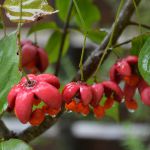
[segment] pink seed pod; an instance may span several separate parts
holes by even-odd
[[[10,110],[15,110],[15,113],[19,120],[23,123],[27,123],[30,119],[32,112],[32,108],[35,103],[42,101],[50,108],[55,109],[61,109],[62,99],[61,95],[58,90],[59,84],[60,84],[58,78],[53,75],[49,74],[45,74],[36,76],[32,74],[29,74],[28,77],[30,81],[29,83],[25,77],[21,79],[21,81],[11,89],[8,95],[8,106]]]
[[[92,92],[91,87],[84,83],[80,82],[72,82],[68,84],[64,87],[62,94],[63,99],[66,103],[70,103],[73,99],[77,99],[85,105],[87,105],[91,102],[92,98]]]
[[[113,99],[119,102],[121,102],[123,98],[123,93],[121,89],[115,82],[111,81],[103,81],[102,84],[104,88],[104,92],[106,96],[106,97],[110,97],[112,96],[115,98]]]

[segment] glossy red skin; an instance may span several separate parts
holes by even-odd
[[[23,67],[27,69],[28,71],[32,72],[32,68],[33,70],[37,70],[42,73],[43,72],[45,71],[49,64],[48,56],[44,49],[41,48],[33,44],[31,41],[27,40],[26,41],[22,41],[22,63]]]
[[[126,62],[128,61],[122,60],[118,62],[117,61],[116,68],[116,69],[120,75],[125,76],[130,76],[131,74],[131,69],[130,65]]]
[[[140,94],[145,88],[147,88],[149,86],[142,78],[138,84],[138,88]]]
[[[141,95],[141,99],[144,104],[150,106],[150,87],[146,87],[148,88],[144,88],[140,95]]]
[[[24,46],[26,44],[31,44],[32,46],[32,41],[28,40],[22,40],[21,42],[21,46]]]
[[[57,79],[52,81],[51,79],[54,79],[54,75],[49,74],[41,75],[36,76],[32,74],[31,73],[28,77],[32,83],[33,82],[35,83],[31,86],[27,85],[28,84],[26,78],[22,78],[18,85],[14,86],[11,90],[8,95],[8,106],[12,111],[14,108],[17,117],[22,123],[26,123],[29,121],[32,111],[33,103],[36,99],[40,99],[41,100],[51,108],[54,109],[61,109],[62,99],[61,95],[58,90],[59,80]],[[45,77],[49,77],[48,78],[46,81]],[[56,87],[53,85],[57,85],[57,87]]]
[[[102,98],[104,93],[104,89],[102,84],[100,83],[96,83],[98,84],[95,84],[91,86],[92,92],[92,99],[91,104],[93,107],[97,107],[95,106],[99,105],[100,102]]]
[[[136,56],[128,56],[124,59],[130,64],[137,64],[138,62],[138,57]]]
[[[132,100],[136,91],[137,87],[138,86],[131,86],[127,84],[125,84],[124,91],[125,100]]]
[[[70,103],[76,96],[79,98],[80,102],[81,102],[85,105],[87,105],[91,102],[92,98],[92,94],[91,87],[81,82],[72,82],[68,84],[64,87],[62,94],[63,99],[66,103]]]
[[[138,89],[141,97],[141,99],[145,105],[146,105],[150,106],[150,86],[142,79],[141,79],[138,85]]]
[[[121,102],[123,97],[123,93],[121,89],[115,82],[111,81],[103,81],[102,84],[104,88],[104,92],[107,97],[111,97],[113,93],[113,96],[114,100],[119,101],[117,102]]]
[[[22,61],[22,65],[25,66],[34,60],[35,60],[35,58],[37,54],[37,48],[34,46],[30,44],[25,44],[22,48],[22,55],[23,57]]]
[[[132,67],[133,65],[137,65],[138,61],[138,57],[136,56],[129,56],[125,58],[120,60],[115,64],[111,67],[110,72],[110,80],[116,82],[116,83],[120,83],[121,81],[122,79],[123,81],[123,77],[128,76],[130,76],[133,72]]]
[[[113,65],[110,69],[110,74],[109,72],[110,76],[110,80],[116,82],[118,85],[120,83],[123,77],[118,73],[116,69],[116,65]]]
[[[48,60],[48,56],[46,52],[45,53],[44,49],[40,48],[37,48],[37,53],[38,57],[37,55],[38,60],[37,58],[37,64],[36,65],[40,72],[44,72],[48,66],[49,62]]]
[[[71,82],[66,85],[65,86],[62,93],[63,100],[67,103],[70,103],[77,93],[79,92],[80,86],[77,82]]]

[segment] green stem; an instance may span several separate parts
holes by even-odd
[[[81,81],[84,81],[83,66],[83,61],[85,50],[86,44],[87,34],[89,33],[85,33],[84,37],[84,41],[81,55],[79,66],[81,74]]]
[[[27,75],[24,71],[22,65],[22,54],[21,39],[21,34],[22,20],[22,0],[20,0],[20,17],[19,21],[20,19],[18,26],[17,37],[18,43],[19,57],[19,69],[24,75],[28,82],[29,84],[30,82],[30,80]]]
[[[37,37],[37,32],[34,32],[34,43],[36,46],[38,42]]]
[[[85,22],[83,18],[79,8],[77,4],[76,0],[73,0],[73,2],[75,6],[77,12],[79,16],[79,17],[84,29],[84,41],[81,55],[79,66],[81,74],[81,81],[84,81],[83,66],[83,60],[85,51],[86,43],[87,36],[88,32],[86,31],[86,27]]]
[[[118,8],[117,13],[113,27],[112,33],[110,37],[110,39],[106,47],[100,60],[96,70],[93,75],[95,79],[96,77],[96,75],[99,70],[100,67],[106,55],[108,50],[111,46],[112,45],[112,41],[114,34],[117,22],[118,22],[119,15],[121,11],[122,7],[124,3],[124,0],[121,0],[121,1]]]
[[[38,41],[37,36],[37,32],[35,30],[34,35],[34,44],[37,45]],[[35,27],[37,24],[37,20],[35,23]]]
[[[6,31],[6,27],[4,19],[4,18],[2,10],[3,8],[0,4],[0,17],[2,21],[3,26],[4,36],[6,36],[7,35]]]
[[[21,29],[22,23],[21,25],[22,17],[22,0],[20,0],[20,20],[18,24],[18,28],[17,35],[18,44],[19,58],[19,70],[22,71],[22,54],[21,41]]]
[[[79,16],[81,22],[84,28],[85,30],[86,28],[85,22],[82,16],[79,8],[77,4],[76,0],[73,0],[73,2],[75,6],[77,12]]]
[[[132,0],[135,8],[137,18],[139,26],[139,31],[141,35],[142,33],[142,26],[140,22],[140,14],[136,3],[135,0]]]
[[[150,30],[150,26],[145,24],[140,23],[141,27],[146,29]],[[139,26],[139,23],[132,21],[131,22],[130,20],[129,25],[138,26]]]

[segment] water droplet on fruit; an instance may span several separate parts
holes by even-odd
[[[131,113],[134,113],[136,111],[133,109],[129,109],[127,110]]]
[[[121,101],[121,103],[124,103],[125,101],[124,97]]]

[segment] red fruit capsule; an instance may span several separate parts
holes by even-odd
[[[104,108],[107,109],[113,108],[112,107],[114,103],[114,99],[112,98],[107,98],[104,104]]]
[[[117,84],[121,82],[121,80],[125,79],[129,80],[127,78],[131,76],[132,74],[136,74],[135,69],[134,71],[133,66],[137,66],[138,58],[137,56],[129,56],[125,58],[120,60],[115,64],[111,67],[110,72],[110,80],[116,82]],[[136,81],[135,79],[134,81]]]
[[[126,61],[131,65],[139,63],[138,62],[138,57],[136,56],[128,56],[125,58],[125,62]]]
[[[127,84],[131,86],[137,86],[139,81],[139,77],[136,75],[132,75],[130,76],[125,76],[124,79]]]
[[[117,62],[116,67],[116,69],[120,75],[125,76],[130,76],[131,74],[131,68],[129,64],[124,60]]]
[[[126,100],[125,103],[126,107],[130,110],[136,110],[138,107],[138,105],[136,101],[132,99],[130,100]]]
[[[150,87],[146,87],[148,88],[144,88],[141,93],[140,92],[142,102],[146,105],[150,106]]]
[[[30,118],[29,122],[32,126],[36,126],[40,125],[43,121],[45,117],[45,116],[44,112],[40,109],[37,109],[33,111]]]
[[[96,118],[99,119],[103,118],[105,114],[105,110],[104,107],[100,106],[98,106],[94,108],[93,111]]]
[[[48,60],[48,56],[45,51],[45,50],[41,48],[36,45],[34,45],[31,41],[27,41],[26,39],[26,41],[22,41],[22,65],[28,72],[33,73],[37,73],[38,71],[40,72],[44,72],[48,66],[49,62]]]
[[[137,87],[135,86],[131,86],[127,84],[125,84],[124,90],[124,94],[125,100],[131,100],[133,97],[136,91]]]
[[[8,95],[8,106],[12,111],[14,108],[17,118],[23,123],[27,123],[30,119],[32,111],[33,104],[38,105],[42,100],[49,108],[54,109],[60,109],[61,107],[62,99],[61,95],[58,90],[59,80],[53,75],[49,74],[41,75],[36,76],[32,74],[31,73],[28,77],[30,81],[29,83],[26,78],[22,78],[18,85],[14,86],[11,90]],[[46,76],[47,78],[47,79],[45,78]],[[56,85],[57,87],[54,86]]]
[[[81,103],[82,101],[83,105],[87,105],[91,102],[92,98],[92,94],[91,87],[84,83],[80,82],[72,82],[68,84],[64,87],[62,94],[63,99],[66,103],[70,103],[73,99],[78,99]]]
[[[117,102],[121,102],[123,98],[123,93],[121,89],[115,82],[111,81],[103,81],[102,84],[104,88],[104,92],[107,98],[108,97],[112,97],[113,95],[114,100],[119,101]]]
[[[65,106],[66,110],[68,110],[76,112],[77,110],[77,106],[76,101],[72,100],[74,101],[71,101],[71,102],[67,104],[66,102]]]
[[[100,102],[104,93],[104,89],[102,84],[100,83],[96,84],[95,84],[91,86],[92,92],[92,97],[91,104],[92,106],[96,106],[99,105]]]
[[[76,112],[80,113],[85,116],[89,114],[90,110],[89,106],[84,106],[81,102],[77,104],[76,108]]]

